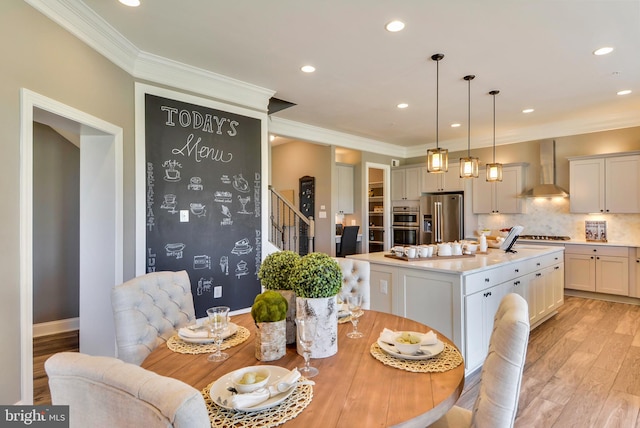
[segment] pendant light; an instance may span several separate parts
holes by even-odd
[[[448,150],[439,148],[438,141],[439,133],[439,77],[439,62],[444,58],[444,54],[435,54],[431,56],[432,60],[436,61],[437,69],[436,101],[436,149],[427,149],[427,172],[432,173],[440,173],[447,172],[448,168]]]
[[[479,176],[478,167],[478,157],[471,157],[470,152],[470,139],[471,109],[471,82],[475,77],[475,75],[468,75],[463,78],[468,82],[468,150],[467,157],[460,158],[460,178],[476,178]]]
[[[502,164],[496,163],[495,156],[495,95],[499,94],[499,90],[493,90],[488,93],[493,96],[493,163],[487,164],[486,167],[486,182],[502,182]]]

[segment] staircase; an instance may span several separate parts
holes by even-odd
[[[269,234],[268,239],[275,246],[281,250],[289,250],[304,255],[314,251],[314,243],[315,225],[313,217],[306,217],[288,200],[269,184],[270,200],[270,213],[269,217],[270,221]]]

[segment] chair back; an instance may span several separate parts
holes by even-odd
[[[165,271],[146,274],[132,279],[112,289],[111,296],[114,319],[118,357],[126,362],[140,365],[152,350],[165,341],[179,328],[193,322],[195,318],[195,313],[189,277],[186,271],[172,272]]]
[[[363,296],[362,309],[370,309],[370,266],[369,262],[347,258],[335,258],[342,270],[342,286],[338,296],[345,302],[348,295],[359,294]]]
[[[346,226],[343,228],[343,232],[341,236],[340,249],[338,257],[344,257],[347,255],[351,255],[356,253],[357,243],[357,237],[359,229],[359,226]]]
[[[479,394],[474,405],[472,419],[472,427],[485,427],[500,428],[513,427],[517,411],[521,383],[525,360],[530,328],[527,302],[519,294],[509,293],[502,299],[495,316],[493,329],[490,341],[488,355],[482,368]]]
[[[148,428],[163,427],[190,428],[211,426],[207,409],[203,396],[198,390],[176,379],[161,376],[135,365],[126,363],[116,358],[92,356],[76,352],[62,352],[52,356],[45,363],[53,405],[69,405],[70,428],[99,427],[141,427]]]

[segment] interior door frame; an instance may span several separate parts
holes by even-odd
[[[111,307],[103,303],[114,285],[123,282],[123,130],[119,127],[64,104],[22,87],[21,92],[20,144],[21,148],[20,183],[20,294],[21,316],[20,322],[21,380],[21,404],[33,404],[33,169],[33,121],[38,114],[45,119],[37,121],[50,125],[73,126],[80,137],[81,154],[80,171],[80,351],[94,354],[115,356],[115,343]],[[96,329],[107,335],[90,340]],[[108,322],[101,322],[107,316]]]

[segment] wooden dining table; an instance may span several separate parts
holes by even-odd
[[[461,394],[464,384],[464,363],[446,372],[430,373],[415,373],[383,364],[371,355],[370,350],[384,328],[406,331],[426,332],[432,329],[416,321],[386,313],[366,310],[358,325],[358,329],[364,333],[364,338],[348,339],[347,334],[352,328],[351,323],[338,324],[338,353],[330,357],[311,360],[311,365],[319,369],[319,374],[311,379],[315,382],[312,401],[298,416],[282,425],[284,427],[388,427],[392,426],[425,427],[438,419],[452,407]],[[291,369],[302,366],[305,360],[298,354],[294,345],[287,346],[286,355],[276,361],[260,362],[255,358],[255,326],[249,313],[232,316],[231,321],[237,325],[246,327],[251,333],[250,337],[242,343],[225,350],[231,356],[223,362],[213,363],[207,361],[208,354],[183,354],[172,351],[164,344],[155,349],[142,363],[142,367],[162,375],[178,379],[201,390],[222,376],[242,367],[265,364]],[[455,347],[448,338],[434,330],[441,340]]]

